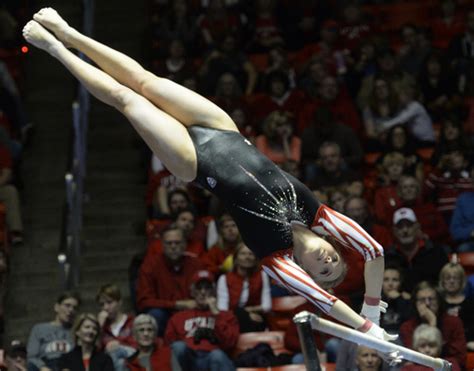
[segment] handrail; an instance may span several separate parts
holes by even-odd
[[[65,176],[65,180],[66,196],[63,219],[63,226],[61,236],[60,246],[58,254],[58,262],[60,270],[60,285],[62,289],[71,289],[75,288],[79,285],[80,275],[80,261],[82,246],[83,208],[84,182],[86,174],[87,144],[87,134],[89,123],[90,95],[81,83],[78,88],[76,100],[72,104],[72,122],[73,126],[69,170]],[[92,35],[93,22],[94,18],[94,0],[83,0],[83,33],[88,36]],[[88,58],[83,54],[79,52],[79,57],[84,60]]]

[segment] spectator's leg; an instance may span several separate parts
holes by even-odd
[[[235,370],[235,366],[233,363],[224,351],[220,349],[212,350],[208,355],[208,367],[210,371],[231,371]]]
[[[170,316],[170,312],[168,310],[160,308],[152,308],[147,311],[147,315],[148,314],[154,317],[157,323],[158,327],[158,336],[161,337],[163,336],[166,328],[166,326]]]
[[[160,78],[145,70],[141,65],[131,58],[82,34],[68,25],[59,15],[56,11],[50,8],[44,8],[34,15],[34,19],[56,34],[59,40],[72,47],[82,52],[99,65],[100,68],[119,82],[145,97],[158,107],[186,126],[197,124],[218,129],[238,131],[237,127],[226,113],[212,102],[192,91],[167,79]]]
[[[132,355],[136,350],[134,348],[127,346],[121,345],[112,351],[108,352],[108,354],[112,359],[114,366],[115,371],[126,371],[128,370],[126,366],[126,359]]]
[[[186,343],[183,341],[176,341],[171,344],[171,348],[173,356],[178,362],[182,370],[193,370],[193,358],[191,349],[187,347]]]
[[[297,353],[293,355],[292,360],[292,364],[304,364],[304,357],[303,353]]]

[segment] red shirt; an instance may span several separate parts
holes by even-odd
[[[171,362],[171,349],[167,346],[162,346],[159,338],[155,344],[155,348],[150,358],[151,370],[149,371],[172,371]],[[138,356],[138,351],[133,356],[128,359],[126,364],[128,371],[147,371],[140,363]]]
[[[228,256],[233,254],[235,250],[235,246],[225,246],[222,249],[219,245],[215,245],[209,249],[207,253],[203,256],[202,260],[207,270],[211,271],[213,274],[217,274],[221,272],[221,266],[225,260]]]
[[[229,311],[221,311],[216,315],[212,314],[209,310],[202,310],[197,309],[193,310],[187,310],[178,312],[171,317],[167,325],[165,333],[165,340],[169,345],[175,341],[184,341],[188,347],[194,350],[198,350],[211,351],[217,349],[228,351],[234,347],[238,339],[239,333],[239,327],[237,319],[233,313]],[[197,329],[202,327],[213,329],[218,340],[218,344],[213,344],[206,339],[202,339],[198,344],[194,343],[194,336]]]
[[[144,310],[148,308],[163,308],[174,309],[176,301],[190,299],[190,293],[191,279],[196,271],[203,269],[202,263],[196,258],[187,256],[183,257],[181,263],[175,266],[171,265],[164,255],[160,254],[154,256],[146,257],[143,262],[139,272],[137,286],[137,305],[139,310]]]
[[[137,344],[133,336],[132,332],[134,316],[129,313],[125,322],[120,329],[118,336],[115,336],[112,332],[111,326],[111,322],[108,320],[105,322],[101,330],[101,344],[104,348],[109,342],[115,340],[120,342],[120,344],[126,345],[137,349]]]

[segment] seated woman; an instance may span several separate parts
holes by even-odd
[[[449,315],[444,308],[444,302],[440,293],[433,285],[426,281],[421,281],[415,288],[412,295],[412,302],[415,310],[415,314],[401,325],[400,330],[400,335],[402,342],[406,347],[413,348],[413,334],[417,326],[424,323],[440,329],[444,340],[444,344],[441,353],[442,357],[451,357],[457,360],[460,366],[463,367],[466,359],[466,343],[462,321],[457,317]]]
[[[266,328],[266,325],[263,314],[271,310],[271,304],[270,285],[268,276],[263,272],[255,255],[244,243],[240,243],[237,247],[234,256],[234,270],[219,277],[217,284],[217,308],[222,311],[233,310],[239,322],[240,330],[241,333],[247,332],[262,331]]]
[[[281,170],[239,133],[237,127],[226,113],[205,98],[171,81],[153,75],[130,58],[80,33],[68,25],[53,8],[43,8],[22,30],[27,41],[44,50],[59,61],[96,97],[124,114],[149,146],[171,172],[185,181],[195,181],[222,200],[239,227],[243,240],[262,262],[265,272],[288,289],[306,298],[323,311],[342,323],[379,339],[390,340],[395,339],[378,326],[381,311],[386,306],[380,300],[384,262],[382,246],[353,221],[321,204],[304,184]],[[346,265],[341,256],[343,249],[356,251],[364,258],[365,298],[361,316],[326,290],[337,285],[343,280]],[[81,60],[62,43],[83,52],[95,62],[101,69]],[[327,236],[333,236],[334,246],[326,241]]]
[[[293,126],[290,120],[289,114],[285,112],[274,111],[266,117],[263,123],[263,135],[257,136],[255,144],[258,149],[277,165],[282,164],[289,160],[291,160],[299,163],[301,156],[301,139],[297,136],[293,134]]]
[[[81,371],[85,370],[92,371],[114,371],[114,367],[113,362],[109,355],[97,349],[96,344],[100,331],[100,326],[95,315],[88,313],[84,313],[77,317],[72,329],[75,342],[75,348],[70,352],[62,355],[59,361],[59,370]]]
[[[415,330],[413,334],[413,349],[423,354],[436,358],[441,356],[443,344],[443,340],[441,332],[438,328],[425,324],[420,324]],[[410,363],[406,363],[401,369],[401,371],[427,371],[432,370],[432,368],[421,365]],[[460,366],[455,358],[446,358],[452,365],[452,371],[460,371]]]
[[[440,272],[439,279],[440,291],[446,303],[447,313],[453,316],[459,317],[463,322],[468,351],[474,351],[474,299],[466,297],[464,290],[466,285],[466,276],[463,268],[460,264],[454,263],[447,263]]]

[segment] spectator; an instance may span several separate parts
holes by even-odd
[[[435,203],[438,209],[443,215],[449,225],[452,214],[455,208],[457,198],[461,193],[469,191],[474,191],[474,182],[469,172],[469,163],[465,153],[464,154],[460,148],[449,151],[442,155],[440,162],[440,167],[435,169],[429,173],[425,182],[426,192]]]
[[[470,141],[463,128],[462,123],[456,115],[452,114],[446,116],[441,123],[440,135],[434,150],[431,160],[432,165],[437,168],[443,168],[447,154],[454,150],[460,150],[469,158],[473,152]]]
[[[404,155],[398,152],[387,152],[381,156],[380,164],[378,167],[378,174],[377,179],[379,186],[395,186],[404,172],[405,166],[405,159]]]
[[[299,163],[301,154],[301,139],[297,136],[293,134],[293,127],[291,119],[287,112],[274,111],[267,116],[263,123],[263,135],[257,136],[255,143],[256,147],[272,161],[279,165],[287,161],[294,161]]]
[[[384,145],[384,152],[397,152],[402,153],[405,159],[404,168],[404,174],[415,176],[420,181],[422,181],[424,176],[424,165],[422,160],[418,154],[417,155],[414,139],[406,127],[402,125],[398,125],[391,128],[387,133]],[[385,158],[381,156],[378,160]]]
[[[291,113],[293,117],[297,118],[305,99],[303,92],[296,89],[291,89],[288,75],[284,72],[276,70],[267,74],[264,83],[264,93],[256,96],[251,105],[251,109],[254,117],[255,124],[259,124],[266,117],[274,111],[281,111]]]
[[[275,47],[282,46],[284,42],[277,18],[275,10],[277,3],[275,0],[258,0],[254,2],[255,8],[255,18],[253,22],[253,29],[254,27],[253,37],[248,48],[251,53],[257,53],[266,52]]]
[[[84,313],[79,315],[73,326],[72,331],[74,335],[74,341],[75,345],[74,349],[67,353],[62,354],[59,360],[59,370],[84,371],[114,371],[114,367],[112,359],[105,353],[96,349],[96,342],[100,333],[100,327],[99,323],[94,315],[90,313]]]
[[[460,194],[456,201],[456,203],[450,225],[450,229],[453,239],[459,244],[456,251],[459,252],[474,252],[474,189]],[[471,180],[474,184],[474,164],[471,164],[470,175]]]
[[[395,93],[398,96],[401,91],[405,90],[407,86],[413,86],[415,83],[415,79],[409,74],[399,69],[394,53],[391,49],[383,49],[377,51],[376,56],[377,65],[376,74],[368,76],[362,80],[361,87],[357,96],[357,104],[360,109],[362,109],[368,105],[370,96],[372,95],[375,88],[375,79],[380,77],[384,79],[388,82],[390,87]]]
[[[191,256],[198,257],[202,255],[205,251],[205,236],[198,236],[196,228],[196,216],[193,210],[189,208],[190,209],[186,209],[180,210],[177,214],[175,218],[174,225],[182,230],[185,236],[186,240],[186,248],[185,253]]]
[[[10,344],[6,349],[4,353],[4,371],[23,371],[27,370],[27,350],[25,345],[21,342],[17,340],[13,340]]]
[[[415,330],[413,334],[413,349],[421,353],[431,357],[437,358],[441,356],[443,341],[441,331],[436,327],[425,324],[420,324]],[[432,370],[432,368],[420,365],[416,365],[411,363],[407,363],[401,369],[401,371],[425,371]],[[453,358],[446,359],[452,364],[452,371],[461,371],[458,362]]]
[[[338,144],[334,142],[325,142],[321,144],[319,151],[319,164],[320,166],[316,177],[310,184],[311,189],[317,189],[324,192],[326,190],[331,187],[342,186],[347,186],[353,182],[359,180],[360,176],[352,170],[348,169],[344,166],[343,159],[341,155],[341,150]]]
[[[131,314],[124,314],[122,307],[122,298],[120,288],[113,284],[106,284],[101,287],[96,297],[96,299],[101,309],[97,316],[101,329],[101,333],[100,340],[101,348],[105,350],[112,360],[115,368],[118,371],[124,370],[125,360],[136,351],[137,345],[133,337],[132,330],[132,324],[135,317]]]
[[[347,198],[344,204],[343,213],[344,214],[359,224],[365,231],[371,235],[373,235],[373,227],[374,221],[372,216],[367,202],[363,197],[352,196]]]
[[[241,134],[254,143],[255,129],[250,120],[248,116],[248,112],[242,108],[235,108],[229,112],[230,117],[234,122],[239,130]]]
[[[420,70],[423,63],[430,51],[432,45],[424,45],[422,38],[424,32],[413,24],[405,24],[401,29],[402,46],[400,48],[398,57],[400,68],[411,75],[416,79],[419,74]]]
[[[385,269],[383,278],[382,293],[382,299],[388,304],[387,311],[381,314],[381,326],[389,333],[399,333],[400,325],[404,322],[409,319],[411,313],[410,306],[409,296],[406,292],[402,293],[403,274],[401,269],[394,265],[388,265]]]
[[[240,51],[236,37],[227,30],[221,35],[224,35],[219,43],[217,48],[213,50],[207,55],[199,72],[204,92],[208,95],[212,95],[216,90],[217,83],[221,75],[225,73],[231,73],[235,76],[245,95],[251,94],[254,90],[257,80],[257,73],[254,67],[245,54]],[[212,0],[212,2],[221,2],[221,0]]]
[[[265,70],[263,79],[265,80],[268,74],[274,71],[279,71],[284,73],[288,76],[289,86],[292,89],[296,87],[296,72],[294,67],[290,63],[288,53],[283,47],[278,47],[278,46],[271,49],[268,54],[268,66]]]
[[[246,105],[243,98],[242,88],[234,75],[230,72],[226,72],[221,75],[218,79],[214,96],[214,102],[225,111],[228,113],[237,108],[246,109]]]
[[[407,126],[410,132],[418,143],[418,146],[425,146],[432,145],[435,140],[435,135],[432,121],[425,108],[417,99],[416,94],[416,89],[414,85],[407,85],[398,92],[398,98],[400,105],[399,110],[393,118],[385,119],[380,123],[381,130],[380,133],[382,133],[394,126],[402,124]]]
[[[301,101],[298,107],[299,118],[298,123],[298,133],[302,133],[307,126],[311,123],[315,113],[319,108],[324,107],[332,112],[333,120],[349,127],[356,133],[359,138],[363,136],[360,117],[350,97],[347,92],[334,76],[326,75],[321,81],[318,88],[318,95],[317,99],[311,101],[302,106]]]
[[[403,291],[410,292],[415,285],[421,281],[427,280],[433,283],[437,281],[439,271],[448,260],[447,256],[444,250],[434,242],[423,236],[419,223],[415,214],[412,209],[406,208],[400,208],[393,215],[393,226],[394,244],[386,250],[385,257],[387,264],[392,264],[400,266],[403,270],[403,274],[405,278],[403,285]]]
[[[27,346],[28,362],[28,371],[45,371],[49,370],[56,371],[60,370],[58,361],[62,354],[66,353],[72,350],[74,342],[71,327],[74,321],[77,309],[80,303],[80,300],[76,293],[66,292],[59,295],[54,306],[55,318],[52,322],[48,322],[36,324],[32,329],[30,333]]]
[[[161,26],[156,30],[155,37],[158,40],[170,41],[174,39],[180,39],[184,44],[186,50],[195,52],[196,50],[197,29],[196,20],[189,10],[187,1],[183,0],[174,0],[171,4],[170,8],[167,14],[160,19]]]
[[[457,263],[447,263],[440,272],[439,279],[440,291],[446,303],[447,311],[448,314],[459,317],[463,321],[468,351],[474,351],[474,299],[467,298],[464,292],[466,284],[466,276],[463,267]]]
[[[330,207],[335,210],[341,213],[344,213],[344,207],[345,203],[349,196],[347,192],[345,187],[335,187],[328,189],[326,193],[327,197],[327,202]]]
[[[470,62],[472,62],[474,58],[474,10],[472,9],[467,12],[466,17],[465,31],[463,33],[456,36],[451,40],[447,53],[447,58],[450,62],[453,68],[462,73],[466,71]]]
[[[413,210],[420,224],[422,230],[431,240],[444,245],[449,244],[450,240],[448,227],[442,215],[433,203],[423,199],[420,182],[414,176],[408,175],[402,175],[400,178],[396,188],[392,187],[382,188],[376,191],[375,198],[375,213],[378,223],[389,227],[392,223],[393,213],[398,209],[402,207],[407,207]]]
[[[429,113],[435,122],[439,121],[445,113],[448,110],[452,107],[451,96],[455,91],[455,87],[453,83],[453,79],[443,62],[442,55],[438,52],[431,52],[426,58],[421,68],[418,81],[423,102]]]
[[[376,47],[375,42],[371,39],[366,39],[361,41],[358,48],[351,53],[350,63],[348,63],[348,71],[345,77],[346,84],[350,93],[351,97],[355,98],[361,86],[362,80],[367,77],[373,75],[376,71]]]
[[[324,107],[320,107],[315,112],[308,127],[304,130],[301,136],[302,140],[302,159],[305,169],[305,180],[310,183],[317,176],[316,161],[318,160],[320,147],[325,142],[333,142],[338,143],[345,165],[354,169],[359,167],[362,161],[363,155],[363,150],[361,144],[353,130],[342,123],[336,121],[328,108]]]
[[[354,2],[346,2],[343,6],[341,11],[343,19],[339,32],[340,41],[343,48],[352,51],[359,47],[360,43],[373,32],[371,23],[368,19],[364,19],[364,15],[360,6]]]
[[[398,107],[398,96],[392,87],[389,80],[381,76],[374,76],[374,86],[368,100],[367,105],[362,108],[363,120],[365,131],[365,135],[371,140],[368,144],[370,150],[378,150],[380,147],[381,134],[383,121],[394,117]]]
[[[391,369],[380,357],[375,350],[369,348],[363,345],[358,345],[352,342],[346,340],[342,340],[337,356],[336,367],[336,371],[368,371],[370,370],[387,371]]]
[[[219,277],[217,285],[217,306],[220,311],[227,311],[232,310],[236,316],[238,320],[241,333],[259,331],[264,331],[266,326],[264,314],[270,311],[272,303],[271,301],[269,277],[263,271],[255,254],[244,244],[240,243],[236,249],[234,256],[234,267],[233,271]]]
[[[400,336],[404,345],[413,349],[413,334],[417,326],[424,323],[437,328],[441,331],[444,343],[441,355],[443,358],[447,357],[451,357],[457,360],[460,366],[463,367],[466,359],[466,342],[462,322],[459,318],[450,315],[446,313],[442,297],[435,287],[426,281],[423,281],[418,283],[413,292],[412,300],[415,311],[414,316],[402,324],[400,328]],[[425,261],[432,263],[429,259]]]
[[[328,72],[322,59],[313,56],[304,68],[302,73],[300,79],[298,86],[311,98],[317,98],[318,94],[318,88],[322,81],[329,72]]]
[[[236,344],[239,332],[237,319],[231,311],[220,311],[217,307],[217,301],[215,295],[214,279],[211,273],[207,271],[198,271],[193,275],[191,291],[196,304],[195,308],[176,313],[170,320],[166,329],[165,337],[183,370],[199,369],[207,369],[224,371],[236,369],[226,353]]]
[[[235,251],[241,240],[240,234],[236,224],[232,217],[229,214],[225,213],[221,215],[218,221],[219,238],[217,243],[209,249],[203,260],[205,263],[206,267],[212,274],[226,273],[232,271],[233,267],[233,256]]]
[[[152,72],[156,74],[177,82],[181,82],[188,76],[194,74],[195,67],[192,62],[192,61],[187,58],[185,44],[179,39],[175,38],[168,42],[167,54],[164,59],[154,60],[153,63]]]
[[[151,254],[144,260],[139,272],[137,286],[137,303],[138,309],[142,312],[146,312],[154,317],[158,324],[159,335],[162,336],[168,319],[173,312],[177,310],[193,309],[196,305],[195,299],[191,299],[189,288],[191,280],[194,273],[201,268],[202,263],[196,258],[185,255],[186,243],[184,234],[182,230],[174,226],[170,226],[163,231],[162,236],[163,254]]]
[[[430,23],[433,36],[433,44],[436,48],[443,49],[447,49],[452,39],[463,32],[465,26],[462,15],[456,11],[456,1],[452,0],[441,0],[439,5],[440,5],[439,14],[432,19]]]
[[[145,314],[140,314],[133,320],[133,335],[138,347],[137,351],[127,359],[127,370],[132,371],[146,371],[150,370],[155,371],[181,371],[181,369],[173,358],[169,347],[163,346],[162,339],[157,338],[158,329],[156,321],[152,316]]]

